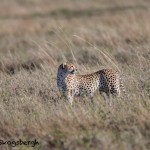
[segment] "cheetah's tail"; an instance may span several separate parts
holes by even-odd
[[[120,79],[120,89],[123,94],[124,94],[126,99],[129,100],[129,98],[126,90],[123,82],[121,78]]]

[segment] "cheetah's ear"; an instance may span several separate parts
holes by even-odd
[[[62,69],[64,69],[66,65],[66,63],[63,63],[62,65]]]

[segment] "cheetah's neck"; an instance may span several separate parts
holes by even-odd
[[[71,78],[75,76],[75,74],[69,74],[61,72],[58,72],[57,77],[57,85],[59,89],[59,90],[63,92],[64,91],[66,91],[66,80],[67,78]]]

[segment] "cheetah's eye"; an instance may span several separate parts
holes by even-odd
[[[69,73],[74,74],[75,72],[75,70],[73,70]]]

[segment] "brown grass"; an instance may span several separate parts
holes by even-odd
[[[7,140],[16,139],[30,140],[36,138],[41,144],[35,148],[24,146],[17,146],[16,149],[26,150],[37,149],[45,150],[54,149],[72,150],[76,149],[127,150],[146,150],[150,149],[150,70],[150,18],[150,3],[145,0],[131,0],[125,1],[115,0],[111,1],[97,0],[78,1],[68,0],[58,0],[54,1],[46,0],[41,1],[39,0],[15,0],[9,1],[2,0],[0,7],[0,95],[1,99],[0,104],[0,113],[1,117],[0,124],[0,139]],[[67,60],[74,61],[77,65],[80,74],[90,73],[105,68],[111,68],[118,69],[123,76],[125,83],[131,102],[127,102],[126,99],[114,99],[110,107],[99,94],[94,97],[94,107],[90,102],[88,98],[76,98],[72,108],[65,98],[61,98],[57,89],[56,82],[56,78],[57,68],[59,64]],[[0,149],[13,149],[7,145],[0,145]]]

